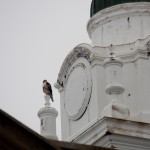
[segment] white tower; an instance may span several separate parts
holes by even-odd
[[[41,124],[40,125],[40,131],[42,136],[48,139],[51,139],[58,140],[58,138],[56,134],[56,118],[58,115],[58,113],[55,108],[50,107],[50,101],[49,103],[50,97],[51,96],[45,95],[44,97],[46,102],[45,105],[45,107],[40,109],[38,112],[38,116],[40,119]]]
[[[75,47],[67,56],[63,63],[59,73],[57,82],[55,86],[59,91],[60,93],[62,129],[62,139],[68,141],[107,147],[114,147],[120,149],[133,149],[137,150],[146,149],[150,149],[150,124],[150,60],[147,54],[150,49],[150,2],[133,2],[129,0],[130,3],[126,3],[119,1],[112,1],[111,5],[104,5],[111,1],[101,0],[97,0],[100,9],[94,13],[88,22],[87,28],[92,44],[81,44]],[[113,57],[113,61],[110,55],[110,46],[113,45],[113,52],[118,57]],[[92,7],[96,5],[96,0],[93,0]]]

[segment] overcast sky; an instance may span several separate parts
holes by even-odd
[[[5,111],[30,128],[39,133],[40,131],[40,124],[38,116],[37,118],[37,113],[44,105],[44,95],[42,91],[42,83],[43,79],[47,79],[52,84],[54,101],[56,101],[51,106],[56,108],[59,112],[60,109],[59,104],[60,100],[58,91],[53,86],[57,79],[60,68],[67,54],[76,46],[81,43],[91,43],[87,33],[86,28],[90,15],[90,10],[91,0],[0,0],[0,108]],[[60,115],[57,120],[57,133],[60,138]]]

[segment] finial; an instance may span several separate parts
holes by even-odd
[[[50,96],[45,94],[44,97],[46,102],[45,103],[45,107],[50,107]]]
[[[123,63],[119,57],[114,57],[113,53],[110,53],[111,57],[106,59],[104,62],[103,66],[104,66],[106,74],[106,86],[105,91],[108,96],[109,102],[109,104],[105,106],[103,111],[102,112],[102,116],[104,116],[120,118],[126,119],[129,118],[130,114],[129,109],[125,106],[127,105],[123,104],[120,98],[120,96],[124,91],[125,89],[122,83],[122,69]],[[112,50],[111,48],[110,51]]]
[[[56,109],[52,107],[50,107],[50,96],[45,94],[44,97],[46,102],[45,103],[45,107],[41,108],[38,112],[38,117],[39,117],[41,122],[40,125],[40,132],[42,136],[48,139],[51,139],[58,140],[58,138],[56,132],[56,118],[58,115],[58,113]]]

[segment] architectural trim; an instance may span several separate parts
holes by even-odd
[[[90,38],[91,38],[91,35],[94,29],[101,25],[103,25],[108,22],[117,18],[121,18],[130,16],[139,15],[143,15],[141,14],[148,15],[149,17],[150,13],[150,3],[148,2],[137,2],[132,3],[125,3],[117,5],[110,7],[107,8],[102,10],[97,13],[88,21],[87,28],[88,33]],[[136,12],[135,10],[136,8]]]
[[[73,138],[68,139],[68,141],[78,143],[92,144],[96,145],[97,142],[99,146],[105,146],[110,145],[115,147],[116,144],[120,142],[122,149],[122,144],[125,145],[127,145],[128,143],[132,143],[131,144],[129,147],[132,145],[136,146],[137,148],[141,146],[141,143],[139,146],[137,142],[138,139],[141,140],[146,143],[145,147],[148,148],[146,147],[150,148],[150,141],[149,143],[150,135],[150,124],[141,122],[137,122],[128,120],[113,118],[105,117],[101,119],[99,119],[94,121],[77,134],[72,137]],[[132,140],[127,140],[130,138]],[[118,138],[121,137],[123,138]]]
[[[63,87],[68,74],[68,71],[75,61],[79,58],[85,58],[89,63],[92,57],[93,57],[92,53],[91,49],[92,51],[92,47],[88,44],[84,43],[82,44],[80,44],[73,49],[67,56],[64,61],[61,67],[60,71],[58,75],[57,83],[55,83],[55,87],[58,88],[60,88],[60,86]]]
[[[71,67],[68,71],[65,84],[64,83],[65,89],[64,87],[65,95],[64,106],[69,118],[72,120],[77,120],[82,116],[86,109],[90,100],[92,89],[92,81],[91,68],[89,62],[84,59],[80,58],[71,66]],[[77,96],[78,94],[78,98]]]
[[[144,39],[139,39],[132,43],[119,45],[115,45],[113,51],[117,57],[120,57],[122,62],[125,64],[126,63],[136,62],[137,60],[141,58],[144,59],[149,59],[149,57],[147,55],[148,51],[150,51],[149,42],[150,44],[150,35]],[[110,53],[109,46],[107,47],[94,46],[93,49],[93,57],[91,59],[91,67],[94,67],[96,65],[103,65],[103,63],[105,59],[110,57]],[[103,53],[100,51],[105,51],[105,53],[101,54]]]

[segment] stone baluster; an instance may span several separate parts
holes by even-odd
[[[122,70],[123,62],[119,59],[121,58],[116,57],[112,54],[111,53],[111,57],[106,59],[105,60],[103,65],[105,69],[106,77],[106,86],[105,91],[109,96],[109,104],[105,106],[102,112],[102,117],[106,116],[110,117],[126,119],[129,118],[130,115],[129,110],[121,101],[119,97],[124,91],[125,90],[122,83]]]

